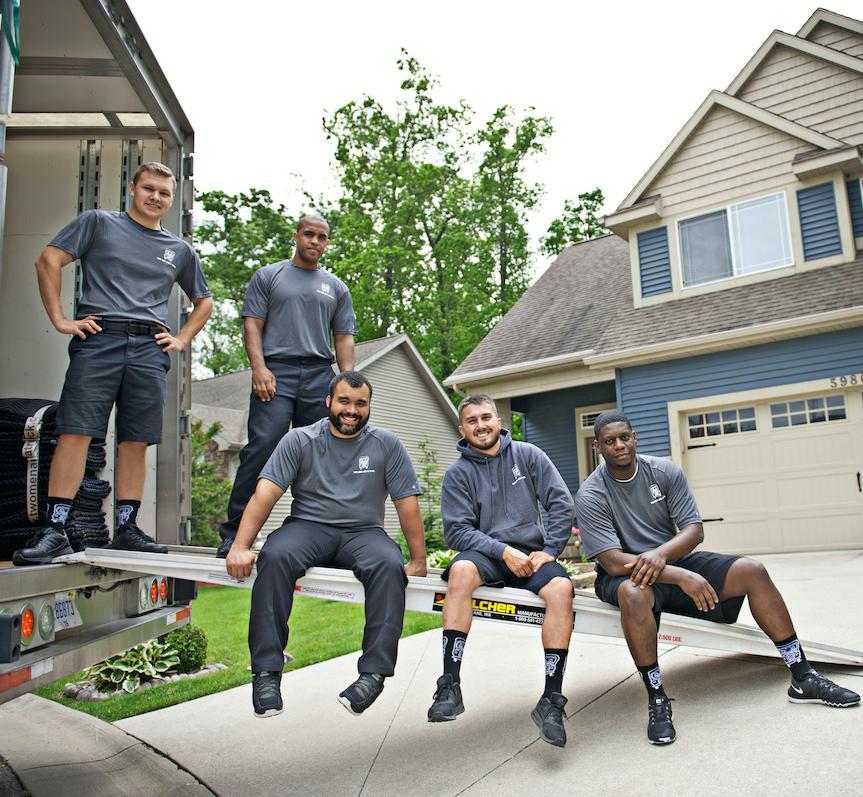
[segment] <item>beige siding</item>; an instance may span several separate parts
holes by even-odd
[[[767,193],[788,183],[791,173],[791,162],[795,154],[813,149],[811,145],[722,107],[716,107],[707,114],[667,166],[645,191],[644,195],[661,194],[664,214],[673,215],[720,204],[737,196]]]
[[[808,39],[814,42],[846,53],[856,57],[863,57],[863,37],[859,34],[841,28],[826,22],[822,22],[817,25]]]
[[[456,458],[455,443],[458,437],[454,413],[448,416],[405,352],[404,346],[399,346],[363,370],[375,389],[372,401],[370,423],[395,432],[404,443],[420,476],[420,452],[418,444],[427,435],[436,451],[440,475]],[[279,527],[291,509],[289,492],[277,504],[263,528],[256,544],[261,544],[269,533]],[[385,517],[385,528],[392,537],[399,532],[398,518],[394,506],[388,500]]]
[[[863,75],[842,68],[783,46],[777,46],[746,83],[739,95],[741,99],[802,125],[850,144],[863,144]]]

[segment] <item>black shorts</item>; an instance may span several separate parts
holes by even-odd
[[[663,611],[675,614],[729,624],[736,622],[744,600],[743,596],[736,597],[721,601],[711,610],[704,612],[699,610],[691,598],[679,586],[657,582],[653,584],[654,604],[653,610],[658,625],[660,616]],[[706,579],[714,589],[718,597],[721,597],[727,573],[732,564],[742,557],[703,551],[696,551],[668,564],[697,573]],[[618,606],[618,588],[630,576],[610,576],[597,564],[596,594],[605,602]]]
[[[70,360],[57,413],[56,430],[58,434],[84,435],[100,439],[106,438],[109,417],[116,402],[117,407],[116,426],[117,442],[140,442],[156,444],[161,442],[163,414],[166,395],[167,372],[170,368],[170,356],[161,349],[152,336],[102,331],[88,336],[86,341],[74,336],[69,345]]]
[[[446,581],[448,577],[450,568],[458,561],[467,560],[474,563],[483,581],[484,585],[492,587],[513,587],[526,589],[536,594],[554,578],[559,576],[568,579],[568,575],[560,563],[556,561],[545,563],[539,570],[528,577],[520,577],[514,574],[502,560],[495,560],[477,551],[465,551],[457,555],[442,574],[441,578]]]

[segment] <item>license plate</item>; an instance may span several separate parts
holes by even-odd
[[[55,594],[55,630],[61,630],[73,628],[82,625],[83,622],[77,609],[76,601],[74,592],[63,592]]]

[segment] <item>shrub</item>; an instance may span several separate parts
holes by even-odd
[[[179,659],[176,651],[171,645],[152,640],[136,646],[122,653],[96,665],[87,670],[86,677],[98,691],[114,691],[121,690],[131,693],[140,685],[142,678],[150,680],[162,680],[166,672],[178,665]]]
[[[206,661],[208,645],[207,637],[202,628],[186,625],[172,631],[166,636],[166,643],[176,650],[179,661],[177,667],[178,671],[184,673],[199,669]]]

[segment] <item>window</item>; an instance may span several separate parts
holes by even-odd
[[[772,428],[782,428],[842,420],[846,419],[846,413],[844,395],[839,395],[819,397],[770,404]]]
[[[743,407],[745,408],[718,410],[688,416],[688,426],[690,439],[700,438],[749,432],[757,430],[754,407]]]
[[[580,415],[581,427],[583,429],[593,429],[595,423],[602,411],[598,411],[596,412],[583,413]]]
[[[793,264],[785,193],[782,192],[735,204],[714,212],[683,220],[678,223],[684,288],[733,277],[754,273]]]

